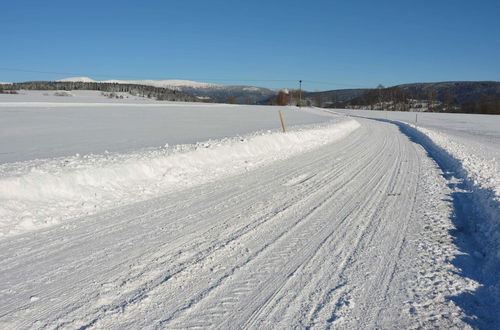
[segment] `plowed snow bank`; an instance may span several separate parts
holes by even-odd
[[[454,165],[457,169],[458,174],[463,181],[467,190],[471,192],[475,202],[473,213],[475,217],[469,221],[474,221],[473,225],[476,229],[479,242],[486,247],[483,249],[487,252],[487,256],[493,256],[494,261],[497,265],[500,261],[500,173],[498,167],[498,160],[493,156],[487,157],[488,153],[467,146],[455,141],[448,135],[425,128],[418,128],[418,130],[427,136],[433,143],[451,156],[454,160]]]
[[[157,196],[172,191],[216,180],[225,176],[237,174],[274,161],[283,159],[341,139],[359,127],[359,123],[353,120],[348,120],[343,122],[312,128],[292,131],[285,134],[268,132],[242,137],[213,141],[191,145],[182,145],[171,148],[162,148],[123,154],[92,155],[57,158],[44,161],[34,161],[0,165],[0,236],[10,236],[52,225],[68,219]]]

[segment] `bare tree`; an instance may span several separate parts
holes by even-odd
[[[433,87],[428,87],[426,91],[427,91],[428,107],[429,111],[431,111],[433,110],[436,98],[436,93]]]
[[[379,109],[382,109],[382,99],[383,101],[382,94],[383,90],[385,87],[381,84],[380,83],[377,87],[378,95],[378,103]]]
[[[447,89],[444,100],[444,103],[445,111],[450,112],[452,111],[453,96],[450,89]]]
[[[320,107],[324,106],[323,105],[323,97],[322,93],[317,92],[314,97],[315,97],[315,106]]]

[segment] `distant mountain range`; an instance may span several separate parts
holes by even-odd
[[[219,102],[224,103],[230,101],[233,103],[258,104],[278,94],[278,90],[260,87],[248,86],[223,85],[200,82],[185,80],[114,80],[96,81],[88,77],[72,77],[59,80],[61,82],[91,82],[129,84],[152,86],[160,88],[165,88],[182,92],[191,95],[200,99],[209,99],[215,102]]]
[[[316,92],[303,91],[301,97],[303,104],[325,107],[365,107],[376,108],[375,104],[400,104],[393,108],[403,110],[412,108],[409,104],[417,100],[421,100],[431,103],[436,102],[437,106],[430,110],[437,111],[472,112],[483,113],[500,113],[500,82],[490,81],[457,81],[450,82],[416,83],[369,89],[345,89]],[[8,83],[0,85],[0,90],[33,89],[55,89],[59,88],[70,89],[86,89],[140,93],[146,96],[164,100],[197,101],[248,104],[277,104],[278,89],[250,86],[239,86],[215,84],[185,80],[113,80],[97,81],[87,77],[72,77],[53,82],[42,82]],[[294,95],[292,103],[298,103],[298,91],[286,91]]]

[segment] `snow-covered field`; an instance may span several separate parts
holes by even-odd
[[[186,103],[160,102],[131,96],[127,99],[112,99],[101,96],[99,92],[89,91],[73,91],[71,96],[54,96],[54,91],[26,91],[16,95],[0,94],[0,163],[80,154],[133,151],[141,148],[160,147],[167,145],[186,144],[247,134],[257,131],[278,130],[280,126],[276,107],[231,105],[221,104],[215,106],[203,103]],[[325,122],[329,119],[322,114],[312,111],[299,111],[293,107],[281,108],[287,126],[301,125]]]
[[[108,99],[89,91],[63,97],[28,91],[25,95],[0,95],[0,282],[0,328],[288,328],[292,327],[337,328],[499,328],[499,246],[494,240],[498,232],[498,167],[499,137],[497,117],[419,114],[418,127],[413,127],[414,114],[374,112],[331,110],[157,102],[141,99]],[[277,110],[282,109],[289,132],[280,134]]]

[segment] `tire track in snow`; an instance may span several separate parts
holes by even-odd
[[[126,216],[124,220],[117,223],[115,222],[104,228],[106,230],[97,232],[91,230],[91,231],[84,235],[77,238],[83,243],[94,235],[101,236],[116,235],[118,231],[113,228],[119,227],[123,224],[128,224],[132,218],[136,222],[141,222],[141,219],[147,219],[153,216],[154,217],[168,216],[176,211],[178,212],[179,208],[172,210],[170,209],[169,213],[164,212],[163,209],[155,214],[154,212],[147,212],[139,217],[134,213],[131,217]],[[248,200],[247,206],[252,205],[255,201],[255,197],[259,195],[259,191],[269,187],[259,185],[255,185],[245,189],[242,193],[230,197],[239,202]],[[156,283],[161,283],[166,276],[164,271],[161,271],[156,278],[152,280],[148,280],[144,283],[136,291],[140,295],[154,287]],[[188,214],[187,218],[196,219],[195,228],[203,227],[203,223],[200,221],[200,217],[203,221],[201,214],[207,212],[206,205],[201,207],[198,214]],[[64,308],[67,305],[72,305],[72,303],[63,299],[58,306],[53,309],[48,309],[40,318],[45,318],[50,315],[57,314],[56,310]],[[78,284],[69,279],[66,285],[59,283],[56,289],[53,293],[56,297],[64,292],[68,286]],[[76,265],[75,262],[69,264],[67,268],[78,268],[78,266],[87,264],[98,258],[94,255],[93,255],[91,260],[79,260]],[[97,274],[91,273],[86,277],[79,277],[79,283],[87,283]],[[275,185],[276,176],[274,174],[268,182],[268,186]],[[117,264],[116,266],[110,269],[106,268],[107,272],[113,274],[116,268],[120,268],[122,264]],[[149,262],[144,261],[144,264],[158,263],[159,259],[149,258]],[[82,300],[84,301],[94,299],[95,295],[90,297],[82,297],[82,299],[74,299],[78,301]],[[131,259],[144,258],[144,253],[140,255],[136,253]],[[113,212],[109,212],[104,215],[104,217],[117,217]],[[222,200],[216,207],[227,203],[227,196],[226,199],[222,198]],[[221,214],[216,208],[211,207],[209,211],[216,213]],[[129,301],[134,299],[129,296],[128,298],[124,297],[120,297],[121,300]],[[188,233],[185,230],[177,234],[179,236],[184,236]],[[172,243],[171,241],[163,246],[166,247],[171,247]],[[350,156],[347,150],[341,152],[346,156]],[[101,252],[97,250],[97,257],[101,254],[105,254],[105,251]],[[123,305],[121,304],[116,304],[117,308],[122,309]],[[126,241],[120,243],[121,246],[128,245]],[[76,305],[73,311],[75,312],[79,310],[78,306]],[[186,218],[178,220],[182,223],[185,223]],[[194,257],[193,261],[199,262],[201,260]],[[283,177],[289,176],[291,173],[284,173]],[[55,269],[54,274],[60,272],[60,269]],[[310,161],[308,165],[314,165],[314,161]],[[167,259],[172,259],[174,255],[169,255]],[[146,267],[145,271],[151,272],[150,268]],[[160,255],[164,255],[166,253],[161,251]],[[106,277],[106,274],[102,274],[101,277]],[[96,216],[95,218],[99,219],[102,217]],[[244,203],[239,206],[245,206],[245,201]],[[46,251],[42,250],[40,255]],[[123,213],[117,212],[120,216]],[[138,294],[133,294],[132,297],[136,296]],[[271,210],[273,214],[276,210]],[[153,248],[158,249],[158,245]],[[60,245],[64,248],[65,244]],[[137,276],[139,277],[143,274],[139,274]],[[209,247],[209,249],[213,249],[213,247]],[[159,250],[164,250],[161,247]],[[229,211],[230,213],[235,211]],[[151,277],[150,273],[148,277]],[[58,318],[54,318],[56,321]],[[252,200],[253,195],[254,199]]]
[[[338,176],[338,173],[344,170],[344,168],[339,166],[336,166],[337,170],[333,172],[329,169],[323,172],[330,174],[328,175],[331,175],[331,177],[326,177],[326,181],[325,179],[324,181],[325,177],[322,177],[323,181],[327,182],[337,176]],[[346,164],[350,164],[350,157],[352,157],[352,155],[356,155],[356,153],[349,152],[345,155],[349,157],[349,158]],[[192,264],[200,266],[198,265],[205,259],[196,259],[195,263]],[[204,282],[204,280],[198,280],[196,285],[202,285]],[[323,186],[320,185],[319,187],[311,183],[311,187],[312,185],[315,189],[319,189]],[[168,309],[171,308],[172,303],[170,303],[168,307],[164,307]],[[307,195],[310,193],[306,190],[303,194]],[[277,209],[274,209],[273,213],[280,214],[275,210]],[[150,290],[148,293],[149,295],[153,295],[153,294]],[[228,274],[223,274],[222,277],[226,276]],[[199,289],[199,291],[203,292],[203,289]],[[201,271],[204,269],[200,269],[197,271]],[[151,313],[150,309],[144,308],[147,309]],[[280,228],[278,229],[282,230],[284,229]],[[248,238],[252,240],[252,237]],[[172,282],[172,279],[170,279],[170,282]],[[163,288],[164,291],[167,288]],[[162,312],[166,312],[163,309]],[[321,192],[320,197],[322,193],[323,195],[323,192]],[[160,298],[163,299],[164,297]],[[224,242],[223,245],[225,245]],[[174,299],[177,300],[177,298]],[[204,279],[207,280],[209,279]],[[207,286],[209,285],[204,285]],[[195,291],[197,290],[192,290]],[[136,302],[135,300],[134,303]]]
[[[325,217],[324,215],[318,218],[314,218],[318,211],[335,198],[340,198],[346,186],[342,186],[334,190],[337,183],[328,186],[326,197],[320,195],[323,199],[318,202],[315,198],[311,198],[309,202],[312,206],[305,206],[313,210],[301,216],[301,223],[297,226],[293,228],[294,234],[289,231],[276,242],[284,242],[285,247],[275,244],[266,247],[266,253],[262,256],[256,256],[250,263],[243,265],[248,269],[254,263],[258,262],[259,257],[265,259],[260,265],[264,264],[263,270],[257,273],[238,269],[238,273],[243,273],[251,280],[243,280],[235,285],[235,289],[228,291],[223,284],[220,289],[225,295],[229,295],[228,302],[223,301],[226,312],[222,312],[215,307],[212,309],[206,306],[198,307],[199,311],[194,311],[186,315],[184,320],[178,321],[177,325],[194,319],[193,318],[209,316],[201,311],[208,311],[208,314],[214,309],[216,315],[231,320],[226,311],[233,310],[237,310],[240,317],[242,311],[233,306],[238,301],[230,292],[237,292],[240,297],[244,291],[250,294],[266,292],[275,292],[272,290],[265,290],[256,285],[264,277],[269,275],[268,268],[276,268],[275,263],[284,262],[290,260],[290,256],[308,242],[315,233],[320,232],[328,227],[325,222],[331,214]],[[360,173],[364,171],[364,166],[369,167],[373,164],[380,167],[380,162],[381,153],[373,153],[369,162],[357,167],[355,172],[345,181],[350,185],[354,185],[358,187],[350,190],[357,191],[362,189],[361,186],[368,185],[375,180],[372,176],[367,182],[363,180],[359,180]],[[346,201],[338,203],[340,208],[344,209],[346,204],[352,208],[347,212],[353,212],[353,208],[357,207],[362,209],[359,204],[351,205]],[[292,270],[288,269],[283,272],[276,272],[282,275],[284,274],[294,273],[294,262],[292,266],[288,265]],[[311,254],[315,252],[316,246],[309,246]],[[229,323],[217,325],[217,323],[213,325],[225,327]],[[219,299],[214,297],[215,304],[217,304]],[[230,326],[236,326],[233,319]],[[198,320],[194,321],[203,324],[202,320]],[[268,250],[277,250],[277,252],[268,252]],[[307,222],[311,217],[314,221]],[[229,304],[230,300],[234,304]],[[253,300],[249,298],[246,300]],[[313,222],[314,226],[310,223]]]
[[[342,141],[243,175],[76,221],[73,226],[62,226],[43,233],[38,242],[29,236],[1,243],[7,248],[27,246],[35,250],[19,252],[18,258],[1,261],[12,272],[11,287],[18,292],[35,293],[38,301],[21,300],[19,294],[10,294],[0,290],[0,311],[0,321],[21,327],[86,328],[225,327],[266,328],[280,326],[354,326],[377,327],[377,317],[388,308],[391,283],[398,266],[397,258],[409,235],[405,227],[412,218],[412,210],[399,210],[415,203],[409,198],[416,187],[419,161],[410,142],[388,124],[363,121],[362,127]],[[37,279],[21,275],[29,269]],[[51,255],[48,260],[35,260],[45,254]]]
[[[330,179],[332,179],[345,169],[344,167],[337,166],[337,169],[333,172],[329,169],[325,170],[324,173],[330,175],[326,177],[328,180],[323,180],[319,186],[315,184],[309,183],[312,188],[311,192],[314,191],[320,191],[319,197],[324,193],[324,185],[327,184]],[[277,205],[273,205],[274,208],[271,214],[276,216],[280,214],[279,209],[276,209]],[[194,263],[195,267],[199,267],[200,262],[204,261],[201,259]],[[198,280],[196,285],[203,285],[204,280]],[[311,191],[302,191],[302,195],[309,195]],[[353,153],[347,153],[346,156],[351,157]],[[223,278],[227,276],[225,272],[222,276]],[[247,238],[251,240],[254,238],[250,236]],[[170,308],[172,304],[168,304],[170,305],[165,308]],[[199,291],[204,292],[203,289],[199,289]],[[282,228],[278,228],[282,231],[285,230]],[[197,271],[201,271],[204,269],[200,269]],[[265,241],[263,244],[267,244]],[[163,290],[167,290],[164,287]],[[162,312],[166,312],[163,309]],[[325,179],[325,177],[321,178]],[[226,245],[226,243],[222,245]],[[315,192],[317,194],[319,193]],[[192,290],[195,291],[197,290]]]

